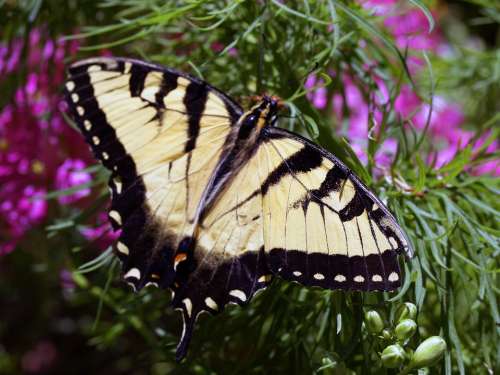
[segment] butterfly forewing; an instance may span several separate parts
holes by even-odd
[[[222,93],[203,82],[178,72],[135,60],[108,58],[97,58],[76,63],[70,67],[68,80],[66,84],[66,95],[73,117],[96,156],[113,173],[109,183],[112,193],[112,202],[109,216],[116,229],[121,227],[122,233],[116,247],[117,252],[122,260],[125,277],[130,283],[139,288],[148,282],[168,286],[173,281],[173,260],[178,244],[189,227],[202,192],[221,153],[225,139],[242,112],[239,106]]]

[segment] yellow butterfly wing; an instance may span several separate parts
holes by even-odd
[[[166,287],[172,283],[174,276],[174,260],[175,252],[185,233],[190,233],[193,218],[202,192],[221,153],[225,139],[242,112],[241,108],[224,94],[202,81],[173,70],[135,60],[103,57],[81,61],[71,66],[66,84],[66,96],[74,119],[96,156],[112,173],[109,183],[112,193],[112,202],[109,216],[115,228],[123,230],[115,249],[123,264],[123,269],[126,280],[139,289],[148,283]]]

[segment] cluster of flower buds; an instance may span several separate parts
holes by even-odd
[[[368,333],[376,337],[384,347],[380,353],[380,357],[382,365],[387,368],[396,368],[401,370],[400,374],[406,374],[412,370],[424,368],[434,365],[443,355],[446,350],[446,343],[440,336],[432,336],[420,342],[414,351],[411,347],[412,339],[417,331],[417,325],[416,321],[417,313],[417,307],[412,303],[406,302],[400,306],[396,311],[392,327],[387,327],[378,311],[370,310],[365,313],[364,321],[365,327]]]

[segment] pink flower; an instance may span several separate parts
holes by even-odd
[[[374,159],[375,163],[378,167],[387,168],[392,164],[395,155],[397,150],[398,144],[396,139],[392,138],[387,138],[382,144],[375,155]]]
[[[67,292],[71,292],[75,289],[75,285],[72,274],[69,270],[65,269],[62,269],[59,274],[60,282],[61,288],[62,286],[63,291]]]
[[[496,159],[489,161],[483,163],[476,167],[472,169],[472,174],[478,175],[489,174],[493,176],[500,176],[500,163],[497,157]],[[488,146],[485,151],[484,151],[486,155],[494,155],[499,150],[500,142],[496,140],[489,144]],[[473,150],[476,152],[479,152],[479,150],[484,144],[486,140],[490,135],[489,131],[478,139],[473,146]]]
[[[100,249],[105,249],[117,240],[120,235],[120,231],[113,231],[108,219],[106,213],[102,212],[97,216],[96,225],[92,227],[90,226],[80,228],[80,233],[89,241],[95,242]]]
[[[488,174],[496,177],[500,176],[500,162],[497,160],[491,160],[493,161],[486,162],[473,169],[472,173],[476,175],[483,175]]]
[[[79,134],[69,127],[65,126],[59,108],[62,100],[59,88],[64,79],[64,59],[67,44],[46,39],[45,33],[39,29],[33,29],[29,36],[28,57],[21,59],[22,40],[13,40],[10,49],[0,48],[0,80],[7,74],[20,69],[21,63],[28,71],[26,81],[14,90],[14,97],[0,112],[0,239],[0,255],[12,251],[30,230],[43,223],[48,212],[48,202],[43,198],[47,192],[57,188],[56,184],[59,168],[67,159],[78,160],[90,159],[87,147]],[[85,180],[86,175],[68,169],[64,184],[73,186]],[[60,177],[58,183],[62,184]]]
[[[462,110],[458,104],[447,101],[444,97],[439,96],[435,96],[433,100],[433,105],[430,120],[429,127],[432,133],[442,137],[451,139],[455,137],[456,131],[464,122],[464,115]],[[423,104],[421,108],[415,116],[413,121],[417,128],[422,129],[424,128],[428,119],[430,108],[429,104]]]
[[[325,109],[328,103],[327,90],[324,86],[324,80],[322,79],[317,80],[316,75],[310,74],[306,80],[305,85],[304,83],[304,88],[308,91],[306,95],[308,99],[312,102],[313,106],[319,109]]]
[[[34,348],[29,351],[23,355],[21,362],[21,366],[24,372],[29,373],[33,373],[48,372],[53,365],[57,357],[57,350],[53,343],[47,340],[44,340],[37,343]]]
[[[374,11],[375,15],[379,15],[380,16],[385,15],[391,12],[391,10],[394,10],[395,6],[398,1],[399,0],[360,0],[360,1],[365,9],[370,9]]]
[[[395,101],[394,106],[396,111],[404,118],[409,118],[413,114],[414,114],[418,107],[421,105],[421,101],[409,85],[402,86],[399,94]]]
[[[56,187],[61,190],[76,187],[84,184],[88,184],[92,179],[90,174],[82,171],[86,166],[85,162],[79,159],[68,159],[57,169],[56,176]],[[91,189],[89,188],[85,188],[74,192],[73,194],[59,197],[58,199],[61,204],[67,204],[72,203],[86,196],[90,195]]]
[[[402,49],[410,48],[416,50],[427,50],[436,51],[443,42],[440,32],[436,29],[429,33],[429,22],[425,14],[419,9],[411,8],[409,9],[404,9],[397,14],[387,16],[384,21],[384,25],[389,29],[396,39],[396,44]]]
[[[316,108],[320,109],[324,109],[326,107],[327,103],[327,89],[324,87],[319,87],[314,93],[313,104]]]
[[[368,162],[368,157],[365,150],[366,150],[366,145],[361,143],[362,142],[351,142],[351,144],[350,145],[356,155],[361,162],[362,163],[366,165]]]
[[[226,47],[223,43],[216,41],[211,44],[211,48],[214,52],[219,53],[223,51]],[[227,51],[228,55],[233,57],[237,56],[238,52],[237,52],[236,48],[232,47]]]
[[[428,161],[430,163],[434,162],[434,168],[439,169],[441,168],[450,162],[454,158],[457,151],[458,150],[454,147],[446,147],[441,150],[429,154]]]

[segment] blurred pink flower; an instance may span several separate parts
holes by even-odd
[[[368,162],[368,157],[366,153],[366,144],[363,143],[365,142],[351,142],[350,146],[358,158],[361,162],[362,163],[366,165]]]
[[[377,151],[374,157],[375,164],[379,167],[384,168],[389,168],[392,163],[397,150],[398,144],[396,139],[392,138],[387,138],[382,144]]]
[[[92,178],[90,174],[82,171],[86,167],[86,163],[79,159],[67,159],[58,168],[56,174],[56,187],[61,190],[76,187],[90,182]],[[85,188],[77,191],[70,195],[60,196],[58,199],[61,204],[67,204],[72,203],[86,196],[90,195],[91,189],[89,188]]]
[[[458,104],[450,102],[443,97],[436,95],[433,99],[433,103],[429,126],[434,134],[454,136],[451,133],[462,125],[464,121],[464,115],[462,109]],[[431,109],[429,104],[422,104],[421,108],[415,116],[413,121],[417,128],[422,129],[424,128],[428,119],[430,109]]]
[[[64,292],[72,292],[75,288],[75,283],[73,279],[72,272],[67,269],[62,269],[59,274],[61,288],[62,288]]]
[[[15,90],[13,98],[0,112],[0,255],[10,252],[30,229],[40,224],[45,220],[48,210],[48,202],[43,198],[46,192],[57,188],[56,184],[59,167],[67,159],[82,161],[89,158],[88,150],[80,135],[64,124],[61,112],[62,100],[59,87],[64,79],[65,57],[76,50],[78,44],[49,40],[41,29],[32,29],[28,39],[28,57],[21,59],[21,52],[23,43],[21,39],[13,40],[8,49],[0,46],[0,82],[7,74],[14,73],[22,69],[27,69],[26,81]],[[84,179],[83,175],[68,173],[66,184],[75,183]]]
[[[44,340],[37,343],[34,348],[24,354],[21,360],[21,365],[23,372],[30,373],[39,373],[41,372],[48,373],[48,372],[54,363],[57,357],[57,350],[53,343],[47,340]]]
[[[388,14],[389,13],[396,7],[393,7],[397,4],[398,0],[359,0],[359,1],[363,6],[365,9],[369,9],[373,11],[375,15],[379,15],[379,16]]]
[[[226,47],[223,43],[217,41],[212,43],[211,44],[211,49],[215,52],[219,53],[223,51]],[[237,49],[233,47],[227,51],[228,55],[234,57],[238,55]]]
[[[500,161],[496,160],[491,160],[493,161],[486,162],[481,164],[472,170],[472,173],[476,175],[481,175],[488,174],[496,177],[500,176]]]
[[[80,233],[89,241],[93,242],[101,249],[105,249],[117,240],[120,235],[120,231],[113,231],[109,221],[106,213],[102,212],[98,214],[96,221],[96,225],[92,227],[91,226],[87,226],[80,228]]]
[[[327,96],[327,90],[325,87],[321,86],[314,93],[313,104],[316,108],[321,109],[322,109],[326,108],[328,99]]]
[[[469,142],[474,133],[463,129],[465,118],[463,110],[459,104],[452,102],[441,96],[434,96],[432,112],[429,118],[430,105],[422,101],[409,85],[403,85],[394,102],[394,111],[405,121],[409,121],[419,130],[423,130],[429,119],[428,135],[432,149],[427,158],[428,163],[434,163],[434,167],[440,168],[451,161]],[[365,94],[360,88],[362,83],[355,82],[354,77],[342,76],[341,85],[331,98],[333,114],[341,126],[340,132],[347,136],[355,153],[362,162],[368,163],[366,151],[369,136],[380,136],[378,127],[382,119],[383,109],[389,102],[389,90],[384,80],[373,73],[375,64],[366,64],[363,68],[376,84],[376,89]],[[444,56],[452,53],[452,47],[445,41],[438,24],[434,27],[433,31],[429,33],[429,21],[423,12],[413,6],[409,6],[397,0],[359,0],[363,7],[381,18],[384,25],[393,36],[399,48],[408,50],[407,62],[411,73],[417,72],[424,67],[424,60],[414,52],[422,50],[428,51]],[[309,75],[304,86],[308,90],[307,97],[315,108],[326,109],[327,93],[315,75]],[[397,150],[397,140],[389,137],[380,146],[374,157],[376,166],[388,167],[392,162]],[[491,173],[499,176],[499,162],[489,161],[471,170],[473,174]],[[498,142],[494,143],[488,147],[487,154],[498,150]],[[368,44],[362,39],[359,44],[363,48]],[[433,12],[434,17],[439,21],[439,14]],[[372,134],[368,134],[370,125],[373,125]],[[479,143],[473,146],[475,150],[480,147]],[[369,124],[371,118],[374,124]],[[333,71],[332,76],[337,75]]]
[[[489,174],[496,177],[500,176],[500,162],[497,157],[496,159],[489,161],[483,163],[473,168],[472,171],[473,174],[478,175]],[[473,149],[476,153],[483,146],[486,140],[490,136],[490,132],[487,132],[480,137],[474,144]],[[494,140],[493,142],[486,147],[485,153],[491,155],[499,151],[500,146],[500,142],[498,140]]]
[[[416,110],[420,107],[421,101],[409,85],[403,85],[399,94],[395,101],[394,106],[395,109],[403,118],[408,119],[411,115],[415,114]]]

